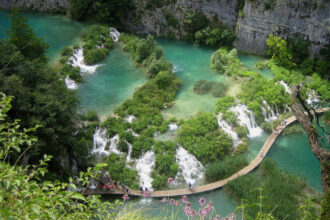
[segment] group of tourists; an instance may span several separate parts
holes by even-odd
[[[119,181],[117,180],[113,181],[109,176],[110,175],[105,175],[100,178],[99,190],[105,190],[110,192],[114,192],[115,190],[119,190]],[[121,183],[121,191],[124,193],[129,193],[129,187],[127,186],[123,183]]]
[[[275,133],[278,134],[280,133],[281,128],[283,128],[287,125],[287,121],[285,120],[281,122],[274,130]]]

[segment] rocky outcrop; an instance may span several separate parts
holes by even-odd
[[[204,13],[208,18],[212,19],[216,18],[220,21],[229,26],[234,26],[237,21],[237,14],[235,10],[237,0],[180,0],[172,1],[175,3],[166,4],[158,8],[147,9],[148,0],[133,0],[135,7],[136,7],[135,14],[128,17],[124,22],[129,28],[131,30],[135,32],[144,34],[149,33],[157,35],[166,35],[170,32],[179,38],[183,32],[183,24],[185,16],[187,12],[200,11]],[[176,27],[169,25],[166,19],[166,15],[172,16],[178,21],[178,26]]]
[[[261,0],[250,1],[252,0],[247,0],[244,9],[244,17],[238,19],[236,28],[237,40],[235,43],[237,49],[247,52],[258,54],[263,54],[266,49],[265,39],[271,34],[281,37],[285,39],[292,38],[299,36],[311,42],[311,46],[310,49],[313,54],[317,54],[322,46],[326,44],[330,44],[330,3],[325,0],[276,0],[272,8],[266,9],[265,4],[259,2]]]
[[[58,12],[65,11],[66,9],[69,5],[69,0],[0,0],[0,8],[3,9],[20,8],[33,10],[45,12],[55,11]]]

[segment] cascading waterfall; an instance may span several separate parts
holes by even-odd
[[[126,141],[126,142],[128,146],[128,152],[126,158],[126,163],[132,162],[131,161],[131,156],[132,148],[132,144]]]
[[[112,27],[110,27],[109,32],[110,35],[114,42],[118,42],[120,35],[121,35],[119,31],[118,33],[118,30]]]
[[[231,126],[224,120],[222,120],[222,114],[220,113],[217,118],[218,120],[218,124],[220,128],[232,138],[233,142],[233,147],[234,147],[238,146],[241,142],[238,136]]]
[[[179,172],[175,179],[177,180],[181,173],[183,177],[186,184],[190,184],[189,183],[193,184],[198,180],[203,178],[203,172],[204,168],[202,164],[197,160],[195,156],[188,153],[188,151],[181,146],[178,147],[176,151],[176,162],[178,163],[179,167]]]
[[[249,132],[248,137],[250,137],[250,138],[259,136],[262,134],[262,130],[256,123],[254,114],[249,110],[248,109],[246,105],[240,104],[230,108],[230,110],[236,113],[238,119],[240,124],[247,127]]]
[[[118,150],[119,136],[118,134],[113,137],[110,140],[106,128],[97,128],[93,136],[93,150],[92,152],[96,154],[96,153],[110,155],[110,152],[113,152],[117,154],[124,154]]]
[[[174,123],[172,123],[168,125],[168,129],[171,131],[175,131],[178,130],[178,125]]]
[[[291,89],[290,88],[286,82],[282,80],[281,79],[280,83],[285,89],[286,92],[290,94],[292,93]]]
[[[101,66],[100,64],[92,65],[86,65],[84,62],[83,50],[80,46],[80,48],[76,49],[73,54],[69,59],[69,64],[70,64],[74,67],[80,67],[80,71],[83,73],[90,73],[88,74],[94,73],[99,66]]]
[[[266,100],[263,99],[263,105],[266,107],[260,107],[262,108],[262,112],[266,122],[273,121],[277,119],[278,118],[278,114],[275,114],[274,110],[270,107]]]
[[[308,105],[312,105],[314,107],[318,107],[318,102],[319,104],[320,100],[318,96],[314,90],[312,90],[308,95],[308,97],[306,101]]]
[[[147,187],[150,192],[152,189],[152,183],[153,179],[151,177],[151,173],[153,169],[153,167],[155,163],[155,155],[153,151],[147,151],[141,158],[136,161],[136,169],[140,178],[140,186],[145,187],[143,188]]]
[[[101,128],[97,128],[93,136],[93,153],[97,154],[96,153],[109,155],[109,152],[105,150],[105,149],[109,143],[109,139],[107,131],[107,129],[105,128],[99,127]]]
[[[78,86],[76,82],[69,77],[69,75],[67,75],[65,79],[65,83],[67,88],[71,90],[74,90],[78,88]]]

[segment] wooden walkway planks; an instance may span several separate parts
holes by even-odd
[[[163,190],[159,191],[149,192],[150,196],[149,197],[159,198],[164,197],[172,197],[186,195],[195,194],[209,191],[220,188],[227,184],[229,182],[239,177],[247,174],[256,168],[262,161],[268,152],[278,136],[285,128],[296,120],[296,116],[290,116],[286,121],[286,125],[281,127],[277,133],[274,132],[270,135],[257,155],[248,165],[237,172],[228,178],[211,183],[200,186],[195,187],[190,190],[188,188],[171,190]],[[117,190],[113,192],[110,192],[98,189],[94,190],[87,189],[83,193],[84,195],[88,195],[92,194],[97,195],[121,195],[126,194],[121,191]],[[136,190],[130,190],[129,195],[134,196],[138,196],[142,197],[143,196],[140,191]],[[330,109],[329,107],[326,108],[318,109],[317,112],[318,113],[329,111]]]

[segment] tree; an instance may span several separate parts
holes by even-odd
[[[287,46],[287,42],[283,39],[277,36],[269,35],[269,36],[266,41],[268,48],[266,52],[266,54],[272,58],[277,64],[288,68],[292,68],[295,64],[292,61],[292,53],[288,50]]]
[[[7,33],[8,37],[8,41],[16,46],[21,52],[23,56],[30,60],[39,59],[44,62],[47,60],[45,54],[47,47],[48,49],[48,44],[42,41],[42,39],[37,37],[34,33],[32,29],[27,23],[27,18],[23,17],[19,10],[14,9],[10,15],[11,20],[11,24],[9,29]]]
[[[97,176],[96,175],[105,164],[99,164],[92,170],[90,167],[86,173],[81,173],[79,177],[74,181],[71,177],[68,184],[57,180],[53,182],[47,181],[41,182],[40,180],[47,172],[47,163],[53,157],[45,155],[43,157],[37,165],[24,168],[20,166],[16,166],[17,163],[28,150],[32,146],[36,143],[37,139],[29,134],[35,132],[36,128],[20,130],[20,124],[19,120],[11,122],[7,115],[11,107],[10,103],[12,98],[0,93],[0,183],[1,187],[0,192],[0,218],[3,219],[97,219],[111,219],[114,215],[113,209],[119,205],[118,201],[112,204],[106,201],[102,201],[96,196],[90,196],[86,197],[74,191],[78,186],[87,189],[90,179]],[[7,163],[8,155],[15,152],[21,154],[14,166]],[[23,145],[28,146],[24,152],[20,151]]]
[[[291,101],[291,108],[297,119],[307,133],[310,147],[314,155],[317,157],[321,164],[322,187],[325,195],[324,199],[328,201],[330,192],[329,185],[330,187],[330,151],[327,150],[321,147],[320,138],[316,128],[313,124],[314,118],[318,124],[318,117],[315,110],[313,108],[309,108],[305,105],[304,101],[300,95],[300,89],[302,88],[302,84],[298,85],[293,86],[292,90]],[[326,210],[321,213],[321,219],[329,219],[330,214],[328,204],[324,203],[321,207]],[[328,140],[323,140],[326,142],[326,146],[329,146]],[[329,135],[328,133],[325,134]],[[307,112],[307,114],[304,113]]]

